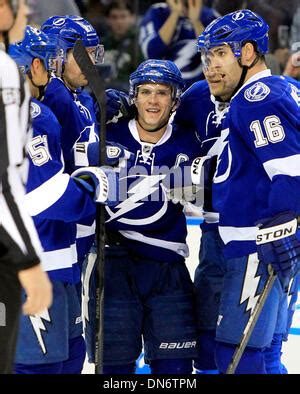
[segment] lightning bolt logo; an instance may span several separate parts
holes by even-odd
[[[243,19],[245,15],[244,14],[242,11],[238,11],[236,12],[232,15],[232,19],[235,21]]]
[[[82,308],[82,312],[84,319],[84,323],[87,322],[85,321],[90,322],[89,309],[88,307],[90,298],[89,296],[90,286],[90,281],[94,266],[95,266],[97,255],[96,253],[90,252],[88,256],[88,260],[86,269],[83,281],[83,297]]]
[[[244,92],[244,96],[246,100],[251,102],[260,101],[264,100],[269,94],[270,93],[270,89],[268,86],[261,82],[258,82],[249,88]]]
[[[298,293],[298,283],[299,279],[296,274],[296,276],[290,281],[287,294],[289,295],[287,296],[288,302],[288,309],[291,310],[295,310],[296,306],[297,299]]]
[[[142,205],[144,203],[143,199],[149,196],[159,189],[159,182],[167,175],[163,174],[158,175],[153,175],[151,176],[147,175],[137,184],[130,188],[128,192],[130,195],[130,197],[123,201],[114,208],[118,211],[114,212],[108,207],[106,207],[107,212],[109,213],[110,217],[107,221],[107,223],[113,220],[118,218]],[[118,221],[124,223],[137,225],[140,224],[146,224],[154,222],[157,218],[162,216],[166,211],[168,202],[165,196],[163,207],[159,212],[152,216],[146,219],[141,219],[142,221],[141,223],[138,219],[132,220],[123,218]],[[135,175],[131,177],[137,177]]]
[[[36,335],[39,343],[41,347],[43,354],[46,354],[47,352],[42,335],[42,331],[46,331],[46,328],[44,324],[43,320],[50,322],[51,322],[51,320],[48,309],[47,309],[42,312],[42,313],[34,315],[33,315],[29,317]]]
[[[209,152],[210,154],[214,155],[218,155],[218,157],[215,174],[213,180],[214,183],[221,183],[225,181],[229,176],[231,170],[232,162],[232,155],[228,140],[226,140],[227,137],[229,133],[229,128],[228,128],[224,130],[223,129],[221,135],[214,145],[212,147]],[[226,171],[224,169],[222,174],[219,174],[220,171],[219,166],[222,161],[227,162],[227,166]]]
[[[253,93],[254,96],[257,96],[261,91],[261,87],[262,86],[259,85],[255,86]]]
[[[293,281],[294,279],[291,281],[290,281],[288,290],[287,294],[289,295],[287,297],[288,301],[288,305],[289,307],[291,302],[292,296],[294,293],[292,286]]]
[[[99,141],[99,137],[95,131],[95,126],[94,124],[90,126],[86,126],[81,132],[79,136],[75,142],[73,146],[74,148],[76,145],[76,143],[81,142],[94,142]]]
[[[260,294],[257,294],[258,285],[260,280],[260,275],[257,275],[257,272],[259,261],[255,252],[248,257],[246,273],[244,278],[244,282],[240,300],[240,305],[248,299],[246,310],[252,312],[256,304]]]
[[[182,74],[183,79],[192,79],[200,75],[202,71],[202,66],[201,64],[196,66],[193,70],[187,71],[183,71],[185,67],[189,66],[192,62],[192,58],[197,54],[196,48],[194,40],[185,40],[186,42],[182,47],[177,53],[174,62],[180,70]],[[184,42],[182,40],[180,43]]]

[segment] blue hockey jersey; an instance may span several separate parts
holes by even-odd
[[[299,215],[300,207],[300,114],[296,89],[280,77],[270,75],[270,71],[266,70],[257,74],[251,78],[247,82],[232,99],[221,136],[221,149],[217,170],[214,177],[213,192],[213,201],[214,207],[220,214],[220,234],[225,244],[225,254],[229,257],[236,257],[256,252],[255,240],[257,231],[256,225],[261,219],[271,217],[281,212],[292,211]]]
[[[292,89],[294,89],[295,90],[298,97],[298,104],[300,107],[300,81],[297,80],[293,78],[286,75],[282,76],[286,81],[292,85]]]
[[[225,118],[229,108],[229,103],[218,102],[210,93],[209,87],[206,79],[195,83],[188,89],[184,93],[181,97],[181,101],[174,118],[173,123],[182,127],[180,128],[195,131],[202,147],[199,151],[198,156],[213,156],[218,154],[218,139],[221,134],[222,128],[222,124]],[[201,225],[202,230],[213,227],[217,227],[219,216],[217,212],[214,212],[211,203],[211,190],[206,190],[205,195],[205,201],[203,215],[204,221]]]
[[[141,22],[140,29],[140,35],[139,40],[142,51],[145,58],[162,59],[172,60],[179,68],[186,83],[186,86],[189,86],[203,77],[200,55],[197,51],[196,42],[197,37],[193,27],[189,19],[184,17],[179,18],[175,33],[170,44],[166,45],[161,39],[158,33],[160,29],[170,15],[170,11],[169,6],[165,3],[158,3],[151,6]],[[201,21],[205,28],[212,20],[218,17],[217,13],[212,9],[207,7],[203,7],[200,17]]]
[[[60,78],[53,75],[52,76],[46,88],[43,101],[53,112],[62,127],[61,132],[61,143],[63,156],[65,164],[65,171],[70,174],[73,172],[73,157],[72,148],[76,142],[92,142],[98,140],[99,131],[94,110],[94,103],[91,96],[83,90],[79,89],[75,92],[70,90]],[[85,255],[89,250],[93,241],[95,228],[94,221],[94,216],[84,221],[77,224],[77,251],[81,262]]]
[[[54,76],[52,76],[46,88],[42,102],[51,109],[62,127],[61,138],[61,142],[65,165],[66,172],[71,173],[73,172],[72,163],[72,148],[76,142],[97,141],[99,133],[94,112],[94,104],[91,96],[84,91],[79,90],[75,92],[70,90],[61,79]]]
[[[122,179],[126,184],[127,193],[123,201],[115,207],[107,207],[106,231],[117,231],[122,235],[123,243],[138,256],[150,256],[157,260],[168,261],[181,260],[188,256],[188,248],[186,244],[186,221],[182,205],[173,203],[168,201],[161,182],[164,170],[169,169],[183,161],[197,157],[199,152],[199,143],[194,133],[184,133],[168,125],[166,132],[156,144],[142,142],[139,137],[135,120],[122,120],[114,125],[109,125],[107,138],[126,146],[132,152],[136,155],[135,166],[139,166],[142,175],[130,172]]]
[[[186,128],[195,131],[201,144],[201,151],[199,152],[199,156],[207,155],[210,150],[217,140],[221,133],[222,129],[222,123],[224,120],[228,111],[229,103],[218,102],[210,93],[208,84],[206,80],[202,80],[193,84],[190,88],[185,91],[181,97],[180,103],[173,120],[174,124],[181,126],[181,130]]]
[[[76,237],[76,226],[75,222],[86,216],[95,214],[95,205],[91,197],[84,191],[77,184],[65,171],[61,145],[61,127],[50,109],[36,100],[32,98],[31,109],[33,136],[27,145],[27,149],[29,160],[29,173],[27,185],[26,204],[28,211],[33,218],[44,250],[42,254],[42,265],[52,279],[72,283],[80,280],[79,271],[77,264]]]
[[[283,78],[288,82],[292,84],[298,88],[296,89],[300,89],[300,81],[298,80],[296,80],[296,79],[286,75],[283,75],[282,78]]]

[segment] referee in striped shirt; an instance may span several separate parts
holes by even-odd
[[[36,314],[49,307],[52,300],[51,284],[46,274],[42,271],[39,257],[40,243],[32,221],[23,207],[24,186],[21,180],[26,181],[26,161],[24,157],[25,146],[28,136],[29,94],[27,86],[20,76],[17,66],[5,51],[11,38],[20,30],[20,23],[14,28],[15,16],[15,9],[17,13],[16,20],[26,22],[26,8],[24,0],[14,1],[0,0],[0,44],[3,48],[0,52],[0,374],[11,373],[13,363],[18,330],[19,317],[21,309],[21,286],[24,288],[27,298],[23,306],[23,314]]]

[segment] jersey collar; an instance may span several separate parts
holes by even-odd
[[[145,142],[141,141],[139,135],[137,128],[135,119],[131,119],[128,124],[128,125],[130,132],[135,140],[140,144],[142,145],[146,143]],[[172,125],[169,123],[164,133],[158,142],[154,143],[147,143],[149,145],[158,146],[163,144],[167,141],[168,141],[172,134]]]
[[[272,76],[271,71],[270,69],[267,69],[257,73],[247,80],[242,86],[235,94],[231,99],[232,100],[235,96],[239,94],[239,92],[243,89],[248,85],[254,82],[255,81],[260,80],[260,79]]]

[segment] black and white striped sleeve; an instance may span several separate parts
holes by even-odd
[[[24,197],[25,191],[23,183],[25,180],[26,164],[26,160],[24,156],[25,146],[28,136],[29,102],[30,97],[27,84],[25,84],[20,75],[18,68],[12,59],[5,53],[0,50],[0,257],[4,256],[4,260],[15,265],[16,269],[26,269],[39,263],[39,256],[41,248],[38,236],[31,218],[26,211],[24,207]]]

